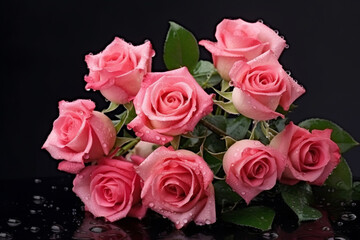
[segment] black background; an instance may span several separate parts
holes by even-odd
[[[44,177],[64,174],[56,170],[58,161],[51,158],[46,151],[40,149],[52,127],[52,123],[58,116],[57,103],[63,99],[70,101],[80,98],[91,99],[96,102],[98,111],[107,105],[99,92],[85,92],[83,77],[87,72],[84,56],[90,52],[97,53],[118,36],[135,45],[141,44],[147,39],[151,41],[156,52],[153,62],[153,71],[161,71],[165,70],[162,58],[163,43],[169,26],[168,21],[175,21],[195,34],[197,39],[207,39],[214,40],[215,27],[224,18],[242,18],[248,21],[263,19],[264,23],[280,31],[280,35],[284,35],[290,48],[284,51],[280,60],[285,69],[290,70],[293,77],[306,88],[307,93],[294,103],[300,106],[289,116],[295,123],[310,117],[326,118],[335,122],[349,132],[355,139],[360,140],[360,116],[359,85],[360,46],[359,42],[360,24],[359,5],[354,1],[252,1],[123,1],[28,1],[9,0],[1,2],[1,76],[0,126],[2,140],[0,144],[0,178]],[[345,155],[355,175],[360,177],[360,147],[349,151]],[[210,54],[201,47],[201,58],[211,60]]]

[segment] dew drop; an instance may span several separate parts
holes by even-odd
[[[92,90],[89,88],[84,89],[87,91],[88,91]]]
[[[93,226],[95,227],[91,227],[89,230],[92,232],[97,233],[101,233],[107,231],[107,229],[105,227],[101,226]]]
[[[43,181],[40,179],[34,179],[34,182],[37,184],[41,183]]]
[[[337,226],[343,226],[343,222],[339,221],[338,223],[337,221]]]
[[[20,225],[21,223],[21,221],[15,218],[9,218],[7,222],[7,224],[11,227],[16,227]]]
[[[210,220],[206,220],[205,222],[207,225],[211,224],[211,221]]]
[[[13,236],[10,234],[6,232],[0,232],[0,239],[3,240],[9,240],[13,239]]]
[[[57,189],[57,186],[53,186],[55,185],[51,186],[52,191],[53,190]]]
[[[42,196],[36,195],[33,196],[33,201],[34,203],[39,205],[43,203],[45,200],[46,199]]]
[[[326,226],[325,226],[321,229],[324,231],[330,231],[330,228]]]
[[[187,221],[189,220],[185,219],[183,221],[185,224],[189,222]]]
[[[40,231],[40,228],[35,226],[31,226],[33,227],[30,227],[30,231],[33,233],[36,233]]]
[[[70,189],[68,187],[64,187],[64,191],[68,191]]]
[[[279,36],[283,39],[284,39],[284,36]]]
[[[287,70],[286,72],[290,77],[291,75],[291,71]]]
[[[32,209],[28,210],[30,211],[30,214],[36,214],[38,212],[36,210]]]
[[[160,137],[158,136],[155,137],[156,140],[160,140]]]
[[[62,226],[58,224],[55,224],[51,226],[51,231],[55,233],[59,233],[63,231],[63,227]]]
[[[355,207],[357,204],[354,202],[352,202],[351,205],[353,207]]]
[[[87,153],[83,155],[83,157],[85,160],[89,159],[89,153],[88,155]]]
[[[146,134],[149,134],[151,132],[148,130],[146,130]]]
[[[285,49],[289,49],[290,46],[287,44],[285,45]]]
[[[80,174],[78,175],[79,179],[83,179],[84,176]]]
[[[257,22],[261,23],[265,22],[261,19],[258,19]]]
[[[246,195],[246,193],[245,192],[241,192],[241,195]]]
[[[149,206],[150,208],[154,207],[154,203],[150,202],[152,203],[149,203]]]
[[[233,81],[230,81],[229,84],[230,87],[234,86],[234,85]]]
[[[357,217],[355,214],[351,213],[345,213],[341,215],[341,219],[345,221],[352,221],[356,219]]]
[[[279,31],[278,30],[274,30],[275,33],[279,35]]]
[[[103,148],[107,148],[109,146],[105,143],[101,146],[103,146]]]
[[[180,221],[176,221],[177,226],[179,223],[180,225]]]

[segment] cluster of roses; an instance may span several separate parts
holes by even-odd
[[[90,100],[63,101],[59,103],[59,117],[55,121],[51,132],[43,147],[56,159],[61,159],[58,169],[76,174],[73,190],[85,204],[86,209],[98,217],[104,217],[111,222],[127,216],[143,218],[148,207],[175,222],[176,228],[180,228],[192,221],[199,225],[215,223],[216,217],[213,178],[213,173],[202,157],[191,151],[164,146],[178,136],[192,131],[202,118],[211,113],[213,109],[213,94],[206,93],[194,78],[186,67],[164,72],[151,72],[151,64],[154,52],[149,41],[139,46],[131,45],[116,37],[100,54],[86,56],[85,60],[90,71],[89,75],[85,77],[86,89],[100,90],[104,97],[116,104],[125,104],[132,101],[137,115],[128,125],[142,141],[125,157],[117,155],[119,148],[114,147],[117,133],[113,123],[105,114],[94,110],[96,105]],[[232,91],[232,102],[239,113],[258,122],[284,116],[275,110],[280,106],[287,111],[293,101],[305,92],[283,69],[277,59],[287,44],[282,37],[261,22],[248,23],[240,19],[234,20],[225,19],[217,26],[215,43],[204,40],[198,42],[212,53],[214,66],[224,80],[229,81],[234,87]],[[262,191],[272,189],[278,180],[282,183],[292,185],[303,180],[311,184],[321,185],[340,161],[339,147],[330,139],[331,129],[309,131],[290,123],[266,145],[257,140],[248,139],[237,141],[228,149],[223,158],[223,167],[228,185],[248,203]],[[154,144],[161,146],[153,151]]]

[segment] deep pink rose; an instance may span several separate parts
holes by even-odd
[[[90,71],[88,76],[85,76],[85,81],[87,82],[86,89],[100,90],[103,96],[114,103],[123,104],[132,100],[136,95],[140,88],[143,77],[146,73],[151,71],[151,66],[152,58],[155,53],[149,41],[147,41],[143,44],[138,46],[134,46],[116,37],[113,42],[108,45],[103,51],[95,55],[90,54],[84,57]]]
[[[125,160],[124,158],[118,157],[117,159],[103,158],[98,161],[98,165],[86,166],[81,172],[77,174],[73,182],[73,190],[85,205],[86,210],[90,212],[96,217],[102,217],[112,222],[118,220],[127,216],[139,218],[140,219],[146,215],[146,207],[142,205],[140,196],[141,190],[141,185],[140,178],[135,171],[134,164]]]
[[[175,151],[164,147],[159,147],[142,162],[137,169],[138,173],[144,181],[144,186],[141,195],[144,205],[148,206],[155,211],[174,222],[177,229],[181,228],[192,220],[199,225],[215,223],[216,219],[214,189],[212,184],[213,174],[205,161],[199,155],[187,150],[179,150]]]
[[[276,56],[270,51],[269,51],[248,62],[242,61],[236,62],[230,72],[230,77],[235,87],[233,91],[232,100],[237,110],[242,114],[250,118],[257,120],[266,120],[273,119],[279,116],[283,117],[283,115],[275,111],[279,104],[284,110],[288,110],[293,101],[305,92],[305,89],[295,82],[283,69],[279,63]]]
[[[175,70],[157,73],[148,73],[144,79],[139,92],[134,100],[134,106],[138,115],[133,121],[128,124],[128,128],[134,130],[136,135],[140,137],[144,141],[150,142],[162,145],[172,140],[174,136],[182,134],[187,132],[192,131],[201,118],[205,116],[211,112],[213,104],[212,97],[205,92],[191,75],[186,67]]]
[[[253,140],[240,140],[231,146],[224,155],[223,163],[223,167],[226,174],[226,181],[234,191],[238,193],[246,202],[248,204],[256,196],[261,192],[273,188],[276,183],[276,180],[280,178],[285,166],[285,156],[273,148],[263,145],[261,142]]]
[[[87,100],[77,100],[72,102],[60,101],[59,104],[59,117],[54,121],[52,130],[42,148],[45,148],[51,155],[54,159],[62,159],[66,161],[61,161],[57,169],[72,173],[76,173],[84,167],[84,162],[95,160],[109,153],[115,142],[116,136],[116,131],[112,122],[105,114],[94,110],[95,106],[94,102]]]
[[[259,22],[251,23],[246,22],[241,19],[232,20],[228,19],[225,19],[217,25],[215,35],[217,42],[213,42],[206,40],[199,41],[199,44],[205,47],[212,55],[214,64],[222,78],[226,80],[230,80],[229,76],[229,72],[232,66],[235,62],[240,60],[247,61],[251,60],[256,57],[269,50],[273,51],[277,59],[279,57],[285,46],[285,40],[280,37],[271,29],[262,23]]]
[[[270,144],[272,147],[276,148],[287,156],[286,167],[280,180],[284,184],[294,185],[300,181],[305,181],[315,185],[322,185],[334,168],[338,165],[341,156],[339,148],[336,143],[332,141],[330,137],[332,132],[332,129],[318,130],[312,130],[311,133],[307,130],[297,126],[290,122],[285,129],[273,138]]]

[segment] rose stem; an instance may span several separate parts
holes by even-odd
[[[216,134],[220,136],[228,136],[225,132],[209,122],[203,119],[202,120],[201,118],[200,123],[209,129]]]
[[[127,152],[133,147],[140,141],[140,138],[137,138],[131,141],[131,142],[127,144],[123,147],[121,149],[117,155],[119,156],[122,155]]]

